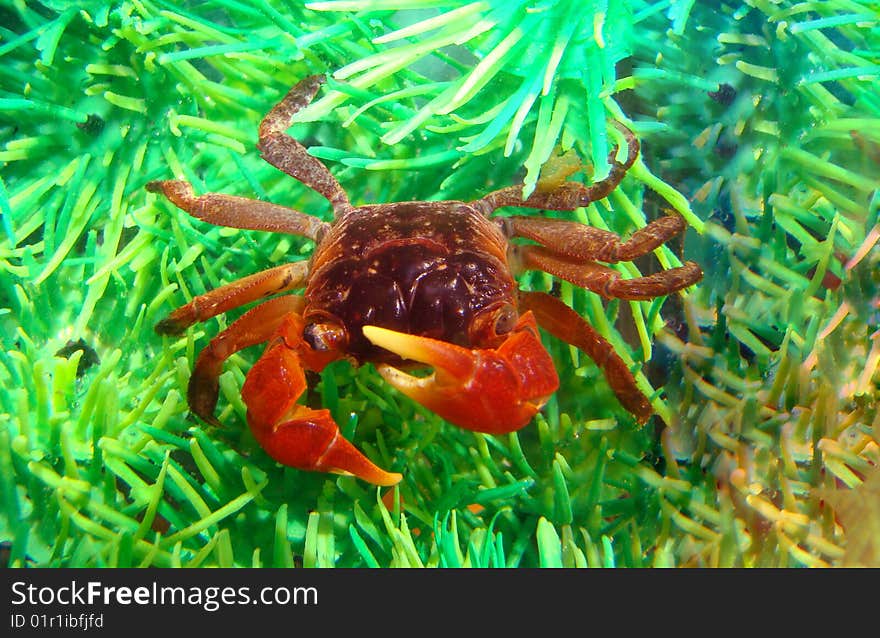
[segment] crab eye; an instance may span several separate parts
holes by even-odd
[[[314,351],[325,351],[344,348],[347,342],[345,329],[334,323],[322,322],[320,323],[311,323],[306,325],[303,330],[303,339]]]
[[[485,308],[473,317],[468,330],[469,344],[473,347],[491,348],[498,346],[515,327],[519,317],[516,307],[509,303],[502,302]]]
[[[516,310],[511,304],[506,304],[497,310],[495,314],[493,328],[496,335],[500,336],[509,333],[514,327],[518,318]]]

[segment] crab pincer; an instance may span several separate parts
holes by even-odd
[[[398,483],[403,476],[380,469],[343,436],[329,411],[325,409],[316,410],[296,402],[307,387],[303,364],[310,369],[321,369],[326,363],[302,341],[302,318],[292,313],[283,322],[275,338],[247,374],[242,390],[242,397],[248,408],[247,419],[256,440],[270,456],[281,464],[303,470],[353,475],[375,485],[388,486]]]
[[[378,364],[377,369],[386,381],[403,393],[445,419],[463,428],[484,433],[500,434],[518,430],[528,424],[560,385],[551,357],[542,346],[534,316],[527,312],[520,319],[498,348],[481,348],[471,349],[431,338],[399,332],[376,326],[364,326],[363,333],[373,344],[396,354],[404,359],[433,366],[434,372],[426,377],[416,377],[388,364]]]

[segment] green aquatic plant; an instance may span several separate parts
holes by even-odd
[[[390,86],[353,113],[353,117],[371,108],[388,108],[390,119],[383,123],[382,143],[393,145],[405,139],[416,130],[453,136],[459,144],[445,153],[420,157],[418,163],[426,165],[488,153],[503,147],[503,156],[510,156],[518,146],[525,146],[526,193],[535,187],[540,168],[563,138],[566,146],[590,140],[593,160],[601,169],[607,166],[606,110],[599,96],[615,78],[614,67],[629,51],[630,8],[627,4],[546,2],[536,6],[526,1],[453,3],[403,2],[373,2],[369,0],[316,2],[305,5],[320,11],[361,11],[367,15],[409,10],[405,26],[378,35],[371,41],[382,48],[335,71],[332,77],[346,82],[346,88],[328,94],[310,109],[316,117],[344,103],[355,90],[368,91]]]
[[[11,390],[0,394],[0,532],[12,565],[81,566],[585,566],[834,564],[843,560],[847,534],[821,502],[819,488],[854,489],[878,462],[876,264],[878,118],[876,5],[850,1],[813,4],[668,2],[484,1],[213,2],[196,5],[134,0],[88,4],[0,2],[0,385]],[[261,161],[254,150],[257,122],[296,80],[316,71],[328,74],[328,87],[292,129],[360,201],[472,197],[522,179],[528,192],[551,156],[572,148],[583,161],[583,180],[602,177],[616,119],[632,124],[646,151],[620,190],[572,217],[626,234],[670,206],[690,220],[687,250],[708,269],[707,281],[693,294],[656,303],[608,303],[563,283],[558,292],[628,356],[668,428],[637,428],[611,397],[593,363],[566,346],[548,342],[564,384],[532,426],[506,438],[458,431],[388,388],[371,367],[330,366],[313,391],[371,456],[406,473],[399,487],[380,493],[349,477],[329,478],[278,467],[261,452],[246,429],[239,390],[254,353],[233,356],[221,380],[221,430],[189,419],[184,394],[194,355],[228,320],[193,327],[183,339],[159,338],[151,327],[167,310],[212,287],[312,250],[307,241],[206,226],[145,194],[145,182],[179,175],[199,189],[267,199],[326,216],[327,204]],[[676,265],[681,255],[666,247],[655,255],[663,266]],[[530,274],[523,285],[548,290],[549,278]]]
[[[729,528],[729,538],[750,548],[744,564],[828,565],[841,561],[848,536],[860,537],[859,529],[842,531],[819,495],[841,484],[856,489],[877,464],[878,282],[876,276],[880,173],[877,162],[880,101],[876,47],[879,15],[875,3],[831,2],[814,5],[754,1],[709,12],[693,8],[689,33],[703,41],[665,40],[654,30],[636,53],[635,76],[663,81],[665,105],[649,83],[642,85],[647,104],[655,103],[659,146],[689,150],[659,160],[658,173],[680,185],[706,220],[705,264],[711,264],[699,295],[684,302],[692,320],[687,343],[665,332],[660,340],[683,358],[683,390],[678,397],[680,417],[670,431],[669,446],[684,464],[677,472],[693,471],[692,462],[707,455],[720,486],[717,507],[694,517],[703,526],[718,520],[739,521],[740,529]],[[703,116],[693,111],[689,89],[708,77],[726,87],[712,96],[716,102]],[[664,61],[677,61],[675,74],[658,65],[654,47],[663,43]],[[711,52],[715,62],[708,76],[705,60],[689,55],[694,47]]]

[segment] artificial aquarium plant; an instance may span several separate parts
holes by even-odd
[[[537,2],[293,2],[178,4],[159,2],[4,4],[0,8],[0,214],[0,323],[0,449],[0,533],[11,565],[118,566],[788,565],[866,564],[878,559],[863,522],[877,521],[876,509],[856,516],[857,496],[870,490],[878,461],[876,259],[878,119],[876,6],[869,3]],[[265,199],[326,216],[326,203],[261,161],[254,147],[258,121],[298,79],[315,72],[328,75],[327,89],[291,129],[361,201],[472,198],[519,181],[534,190],[548,161],[587,183],[604,175],[617,119],[633,127],[645,152],[613,197],[568,216],[626,235],[671,208],[692,225],[683,249],[708,269],[697,291],[653,303],[608,303],[573,286],[530,274],[522,284],[561,295],[625,353],[660,415],[641,428],[618,405],[592,362],[566,346],[548,342],[564,385],[530,427],[506,438],[477,435],[453,429],[389,389],[372,368],[333,364],[311,390],[372,456],[406,466],[406,479],[391,491],[281,468],[260,452],[245,426],[240,384],[256,353],[235,355],[221,378],[221,429],[190,418],[184,395],[195,352],[229,321],[223,317],[174,339],[157,337],[152,325],[173,306],[243,275],[310,254],[308,241],[202,225],[145,193],[146,182],[180,176],[200,189]],[[682,245],[665,248],[627,275],[677,263]]]

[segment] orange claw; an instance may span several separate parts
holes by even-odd
[[[530,311],[522,316],[502,344],[496,349],[470,349],[434,339],[412,335],[374,326],[364,326],[363,333],[374,344],[406,359],[434,366],[434,373],[427,377],[414,377],[386,364],[379,365],[378,370],[385,380],[408,396],[455,425],[475,431],[496,434],[511,432],[524,427],[541,408],[560,385],[552,360],[540,342],[535,319]]]
[[[292,314],[279,329],[280,338],[273,341],[248,373],[242,389],[242,397],[248,408],[248,422],[258,442],[271,457],[282,464],[303,470],[349,474],[376,485],[389,486],[399,482],[403,476],[380,469],[344,438],[328,410],[314,410],[295,402],[307,388],[298,350],[309,348],[300,339],[302,319]]]

